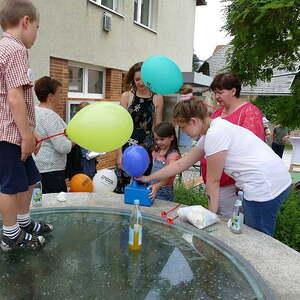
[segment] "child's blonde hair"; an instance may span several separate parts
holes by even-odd
[[[37,21],[39,17],[38,13],[36,8],[30,0],[2,0],[2,4],[0,10],[0,24],[3,30],[4,31],[5,31],[10,28],[17,26],[19,22],[24,16],[28,16],[31,23],[32,22]]]
[[[184,101],[180,101],[174,106],[173,113],[173,119],[174,123],[179,124],[183,124],[188,123],[191,118],[197,118],[203,120],[207,117],[208,117],[208,114],[206,106],[204,105],[202,101],[195,97],[192,98]]]

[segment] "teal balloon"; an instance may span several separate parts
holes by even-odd
[[[152,56],[145,60],[143,64],[142,63],[141,74],[142,80],[144,83],[152,92],[163,95],[170,94],[178,92],[183,84],[182,74],[181,71],[175,62],[169,58],[165,56]]]
[[[80,110],[71,120],[67,126],[66,131],[68,138],[83,148],[97,152],[109,152],[118,149],[127,142],[131,135],[133,130],[133,121],[127,110],[118,104],[106,102],[98,102],[89,105]]]

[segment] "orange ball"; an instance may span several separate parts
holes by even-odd
[[[70,181],[70,188],[72,192],[92,192],[93,190],[93,183],[90,177],[84,174],[83,174],[80,173],[73,176]]]

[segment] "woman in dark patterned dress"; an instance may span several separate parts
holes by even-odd
[[[122,94],[120,104],[129,111],[133,119],[134,127],[132,135],[128,142],[124,145],[122,149],[119,149],[117,157],[117,167],[122,170],[122,150],[124,151],[127,147],[133,144],[137,144],[143,146],[150,153],[149,158],[151,158],[151,151],[154,143],[153,128],[162,121],[163,103],[163,97],[157,94],[153,94],[144,84],[141,78],[141,71],[142,61],[133,65],[129,70],[125,78],[125,84],[127,91]],[[150,175],[151,167],[151,165],[145,173]],[[117,174],[119,178],[121,174]]]

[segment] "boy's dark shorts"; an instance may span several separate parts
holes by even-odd
[[[0,144],[0,192],[4,194],[14,194],[27,191],[28,187],[36,183],[41,180],[39,172],[31,155],[25,162],[21,161],[21,147],[7,142],[1,141]]]

